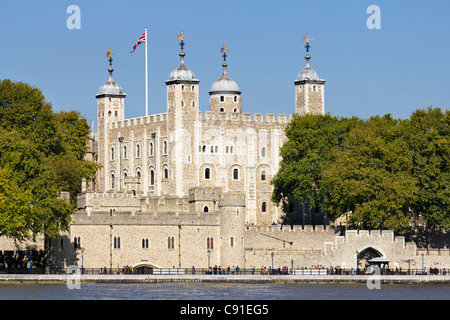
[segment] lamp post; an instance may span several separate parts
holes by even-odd
[[[84,258],[83,253],[84,255],[84,249],[82,249],[81,252],[82,259],[81,274],[84,274]]]
[[[424,275],[424,254],[423,253],[421,254],[422,258],[422,275]]]
[[[358,253],[360,252],[356,251],[356,275],[358,275],[358,264],[359,266],[358,257]]]
[[[274,266],[273,262],[274,258],[274,252],[271,253],[272,261],[272,273],[273,275],[273,270]]]
[[[32,274],[32,249],[29,250],[29,255],[30,265],[29,274]]]
[[[209,273],[210,263],[210,256],[211,250],[209,250],[207,251],[208,255],[208,271]]]

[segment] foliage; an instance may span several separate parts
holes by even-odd
[[[423,216],[429,226],[450,228],[450,196],[448,188],[450,181],[449,167],[450,153],[449,127],[450,113],[431,108],[427,110],[417,110],[408,120],[395,120],[389,115],[373,117],[367,120],[338,118],[327,115],[307,115],[302,117],[296,116],[287,128],[286,133],[288,140],[281,149],[282,160],[279,171],[273,179],[274,191],[272,200],[277,204],[289,197],[299,199],[303,202],[327,211],[330,219],[334,220],[349,212],[349,225],[359,229],[390,229],[396,231],[408,231],[411,218]]]
[[[323,167],[329,158],[330,150],[335,146],[339,146],[345,138],[351,128],[357,124],[359,120],[356,118],[344,118],[340,119],[329,115],[319,116],[307,114],[303,116],[294,115],[294,119],[286,129],[286,136],[288,140],[282,147],[280,152],[282,158],[279,171],[272,180],[274,191],[272,197],[273,202],[277,203],[288,198],[295,198],[300,200],[304,203],[308,203],[314,206],[320,205],[323,201],[324,196],[324,191],[322,187],[322,173]]]
[[[332,155],[323,172],[324,180],[329,192],[328,207],[332,219],[351,210],[350,224],[360,229],[389,229],[397,231],[408,228],[411,204],[415,201],[417,192],[416,181],[411,175],[412,163],[412,153],[401,137],[401,131],[398,125],[399,121],[394,120],[389,116],[383,117],[374,117],[360,124],[351,131],[341,148],[334,148],[331,153]]]
[[[414,153],[412,175],[417,179],[418,193],[418,198],[412,207],[415,216],[422,215],[431,227],[450,229],[450,159],[450,111],[443,112],[438,108],[429,108],[426,110],[418,110],[412,114],[409,120],[404,123],[405,138],[409,146]]]
[[[95,164],[83,160],[90,128],[84,119],[75,111],[54,113],[51,104],[47,102],[39,89],[20,82],[13,82],[9,80],[2,80],[0,86],[0,234],[21,241],[34,238],[39,232],[51,237],[56,237],[61,230],[66,230],[70,221],[70,215],[75,211],[75,205],[70,205],[59,198],[60,191],[70,191],[72,199],[79,191],[82,178],[93,176],[97,168]]]

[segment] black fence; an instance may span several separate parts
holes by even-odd
[[[376,270],[372,269],[361,269],[323,268],[313,268],[309,269],[305,268],[294,269],[284,268],[238,268],[222,268],[218,267],[210,268],[153,268],[145,266],[141,267],[106,268],[84,268],[71,266],[70,268],[55,268],[51,267],[43,268],[0,268],[0,274],[65,274],[78,273],[87,275],[114,274],[147,275],[209,275],[213,276],[230,275],[297,275],[301,276],[318,275],[325,275],[331,277],[337,275],[370,275],[376,273],[382,275],[437,275],[450,276],[447,269],[439,269],[435,268],[425,269],[380,269]]]

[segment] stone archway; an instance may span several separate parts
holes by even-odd
[[[140,263],[135,265],[131,268],[131,272],[134,274],[153,274],[153,269],[157,269],[157,267],[148,263]]]
[[[365,249],[361,250],[358,254],[358,268],[362,268],[363,269],[365,268],[369,265],[368,261],[374,258],[381,257],[383,257],[383,254],[378,250],[372,247],[366,247]]]

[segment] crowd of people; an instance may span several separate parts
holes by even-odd
[[[242,269],[238,266],[231,266],[223,267],[215,265],[205,269],[201,268],[199,271],[193,265],[191,269],[191,274],[197,274],[200,270],[200,274],[217,275],[242,275],[246,274],[257,275],[280,275],[299,274],[311,272],[315,274],[314,270],[326,270],[326,274],[331,275],[350,275],[373,274],[377,272],[382,275],[403,275],[414,274],[447,275],[448,271],[444,268],[441,270],[436,268],[407,270],[397,267],[395,269],[391,270],[388,265],[382,265],[378,266],[378,271],[376,266],[371,266],[359,269],[344,269],[340,266],[331,266],[327,268],[322,266],[300,267],[298,266],[295,268],[296,274],[286,266],[275,268],[264,266],[257,268],[254,265],[246,269]],[[153,270],[149,267],[134,268],[127,265],[113,270],[112,270],[105,267],[100,269],[99,273],[104,274],[114,273],[123,274],[151,274]],[[296,271],[302,271],[299,273]]]

